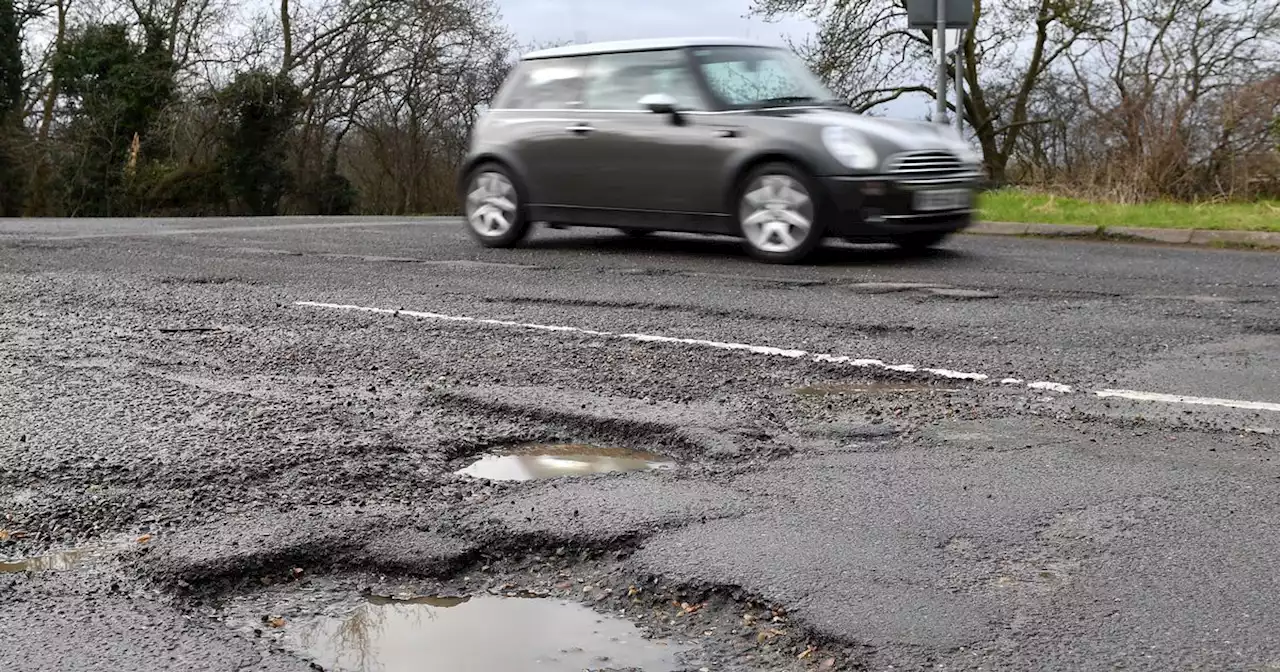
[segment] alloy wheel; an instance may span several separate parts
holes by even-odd
[[[507,233],[516,222],[518,197],[514,185],[506,176],[500,173],[491,171],[479,173],[474,179],[466,198],[466,216],[469,224],[478,234],[487,238],[498,237]]]
[[[743,193],[739,214],[743,232],[752,246],[762,251],[775,254],[787,254],[801,247],[808,238],[813,228],[815,210],[813,202],[805,186],[793,177],[779,174],[765,174],[754,179]]]

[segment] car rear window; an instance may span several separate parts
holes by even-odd
[[[493,105],[493,109],[565,109],[581,107],[585,69],[587,57],[564,58],[541,59],[520,62],[512,71]]]

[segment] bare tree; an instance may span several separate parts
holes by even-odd
[[[285,0],[281,3],[282,70],[299,82],[307,98],[294,157],[295,172],[303,182],[322,183],[345,167],[360,171],[369,170],[368,160],[350,159],[345,144],[357,131],[359,147],[399,166],[378,181],[362,180],[362,192],[368,191],[367,200],[396,212],[420,209],[426,201],[440,202],[437,192],[422,187],[423,166],[456,162],[457,150],[449,147],[440,129],[472,114],[458,99],[467,99],[472,108],[493,91],[478,73],[492,71],[492,56],[505,57],[510,39],[489,2],[481,0],[361,0],[347,3],[327,2],[303,5]],[[382,189],[398,189],[399,197],[391,200]]]
[[[1235,187],[1222,177],[1234,158],[1268,153],[1266,129],[1280,103],[1269,83],[1280,69],[1280,5],[1271,0],[1111,0],[1112,24],[1090,36],[1084,48],[1067,55],[1076,96],[1088,110],[1087,121],[1075,130],[1104,149],[1091,181],[1096,186],[1123,190],[1126,199],[1161,195],[1189,197],[1208,192],[1231,193]]]
[[[1099,0],[1041,0],[991,4],[975,1],[975,29],[967,32],[962,46],[967,66],[962,74],[968,90],[965,110],[993,178],[1001,182],[1023,130],[1030,126],[1052,122],[1029,114],[1032,93],[1084,33],[1098,24]],[[909,30],[904,0],[754,0],[753,11],[770,18],[792,13],[808,16],[818,22],[815,36],[795,48],[856,110],[867,111],[910,94],[935,96],[930,70],[935,55],[929,31]]]
[[[54,123],[57,102],[60,95],[60,83],[54,75],[51,67],[52,59],[67,37],[68,21],[72,0],[51,0],[50,2],[30,3],[27,18],[31,25],[53,13],[53,39],[42,49],[34,68],[30,68],[29,95],[26,111],[28,119],[39,107],[39,111],[30,158],[29,179],[24,210],[28,214],[45,214],[50,208],[48,191],[52,160],[49,149],[50,134]]]

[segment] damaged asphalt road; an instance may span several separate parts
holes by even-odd
[[[1279,465],[1271,460],[1280,437],[1280,265],[1270,253],[962,236],[920,259],[877,248],[832,246],[812,266],[776,267],[749,262],[733,242],[673,235],[636,240],[609,232],[539,231],[522,250],[478,250],[452,219],[293,220],[0,221],[0,563],[0,670],[306,670],[324,666],[298,635],[313,623],[398,597],[516,595],[563,599],[624,620],[669,646],[683,670],[903,670],[1280,669]],[[646,451],[676,463],[675,468],[531,481],[484,481],[453,473],[496,449],[569,442]],[[69,549],[93,551],[54,564],[12,562]],[[630,650],[592,658],[591,669],[624,669]]]

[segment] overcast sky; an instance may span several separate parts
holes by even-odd
[[[807,21],[791,19],[776,23],[747,17],[752,0],[496,0],[505,20],[522,43],[560,41],[595,41],[636,38],[682,36],[711,36],[744,37],[785,45],[781,35],[786,34],[796,38],[803,36],[811,27]]]

